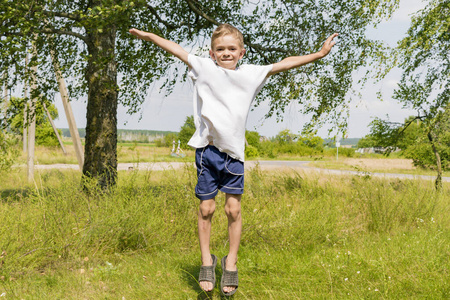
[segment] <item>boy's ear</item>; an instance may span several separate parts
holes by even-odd
[[[213,51],[212,50],[211,48],[209,51],[209,52],[211,59],[215,61],[216,59]]]
[[[246,53],[246,49],[244,48],[243,48],[240,53],[239,59],[242,59],[245,53]]]

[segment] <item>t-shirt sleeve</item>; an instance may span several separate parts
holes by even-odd
[[[188,75],[190,75],[188,76],[194,80],[197,79],[202,68],[203,62],[204,59],[195,55],[191,54],[189,54],[188,57],[188,62],[190,66]]]
[[[249,77],[252,78],[252,84],[255,88],[256,92],[255,96],[261,89],[265,84],[268,78],[268,74],[273,68],[273,64],[269,65],[246,65],[246,71]]]

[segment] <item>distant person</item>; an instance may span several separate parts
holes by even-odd
[[[241,215],[241,197],[244,191],[244,158],[246,121],[252,102],[270,75],[296,68],[324,57],[330,52],[335,43],[334,38],[339,34],[335,33],[328,38],[319,52],[303,56],[288,57],[277,63],[261,66],[245,64],[238,66],[238,62],[245,54],[243,35],[239,30],[228,24],[222,24],[216,28],[212,35],[211,42],[210,58],[203,58],[190,54],[179,45],[149,32],[131,29],[130,33],[141,39],[152,42],[164,50],[174,55],[189,66],[189,77],[194,81],[194,118],[196,130],[188,144],[196,149],[196,161],[198,180],[195,190],[196,197],[200,199],[198,219],[198,229],[202,263],[199,276],[199,284],[204,291],[212,291],[216,282],[215,271],[217,257],[210,253],[211,222],[215,209],[215,198],[219,190],[225,193],[225,212],[227,216],[230,245],[228,255],[222,258],[221,263],[223,272],[221,280],[221,290],[224,295],[229,296],[234,294],[238,287],[237,254],[240,243],[242,222]]]

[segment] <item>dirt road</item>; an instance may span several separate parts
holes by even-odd
[[[246,170],[253,168],[257,165],[263,170],[300,170],[327,174],[342,175],[368,175],[376,177],[412,179],[435,180],[436,176],[416,175],[404,174],[382,173],[363,172],[346,170],[338,170],[317,168],[308,166],[309,161],[246,161],[245,166]],[[118,163],[118,170],[152,170],[156,171],[181,168],[188,164],[194,165],[194,163],[174,162],[155,162],[151,163]],[[55,164],[51,165],[36,165],[35,169],[78,169],[78,165],[62,164]],[[442,182],[450,182],[450,177],[443,177]]]

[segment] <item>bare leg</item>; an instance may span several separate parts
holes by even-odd
[[[236,271],[237,269],[236,262],[237,264],[237,255],[240,243],[242,227],[241,208],[241,195],[227,194],[226,195],[225,211],[228,218],[228,226],[230,245],[229,251],[226,262],[226,269],[230,271]],[[223,291],[227,293],[233,291],[236,287],[224,287]]]
[[[204,266],[208,266],[212,265],[212,260],[209,247],[210,243],[211,227],[211,223],[212,219],[215,209],[215,202],[213,198],[208,200],[204,200],[200,202],[200,206],[198,216],[198,226],[199,240],[201,253],[202,265]],[[210,291],[213,290],[213,286],[211,282],[201,281],[199,284],[202,289],[206,291]]]

